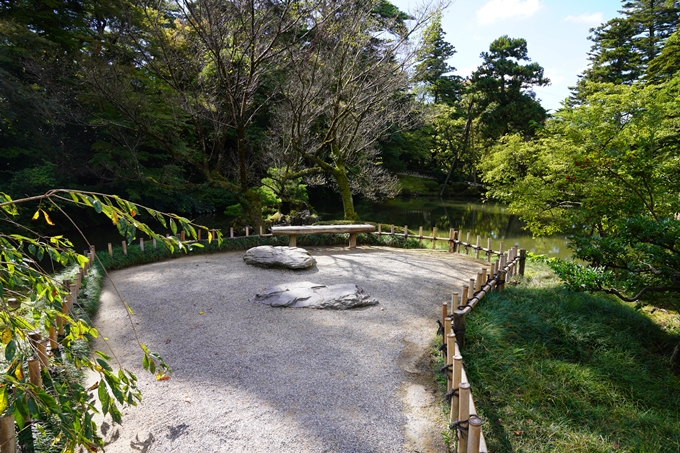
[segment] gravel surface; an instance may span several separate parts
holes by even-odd
[[[243,264],[243,251],[181,258],[110,273],[116,288],[134,310],[133,321],[141,341],[163,356],[174,370],[169,381],[158,381],[141,369],[141,356],[126,311],[108,282],[102,295],[102,306],[95,323],[122,364],[137,374],[144,399],[140,406],[124,409],[123,426],[106,426],[107,452],[415,452],[446,452],[441,433],[446,425],[434,387],[429,354],[442,304],[482,268],[483,262],[460,255],[432,251],[361,247],[353,250],[338,248],[309,248],[318,265],[302,271],[263,269]],[[347,311],[276,308],[248,301],[264,288],[293,281],[309,281],[322,284],[355,283],[380,302],[376,307]],[[95,347],[106,352],[109,348],[100,342]]]

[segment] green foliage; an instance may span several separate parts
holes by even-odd
[[[572,234],[571,245],[576,257],[596,267],[577,278],[575,272],[563,272],[563,276],[574,276],[573,286],[580,286],[579,281],[586,280],[588,290],[594,287],[635,300],[649,292],[680,291],[680,231],[676,217],[680,210],[680,160],[675,122],[680,79],[676,79],[663,86],[617,86],[605,84],[594,85],[595,94],[589,95],[581,106],[560,110],[533,142],[517,136],[507,137],[493,152],[483,168],[485,182],[491,185],[490,195],[510,203],[510,210],[520,214],[535,235],[560,231]]]
[[[573,452],[600,452],[623,451],[650,452],[676,452],[680,443],[680,378],[672,369],[669,357],[680,332],[678,325],[665,327],[652,321],[647,313],[602,295],[597,296],[573,292],[561,285],[545,264],[529,261],[524,283],[500,293],[490,293],[468,318],[464,358],[478,413],[485,421],[484,434],[490,451]],[[669,322],[676,315],[665,315]]]

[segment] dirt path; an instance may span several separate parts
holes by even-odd
[[[107,452],[370,452],[446,452],[441,433],[445,425],[434,389],[429,353],[442,303],[482,267],[480,261],[449,253],[366,247],[353,250],[338,248],[309,249],[318,264],[309,271],[267,270],[244,265],[241,252],[189,257],[113,272],[114,284],[134,310],[133,322],[142,341],[165,358],[175,371],[168,381],[157,381],[141,369],[141,356],[124,309],[108,282],[102,296],[102,307],[95,323],[123,365],[137,374],[144,399],[142,405],[124,410],[124,424],[106,429]],[[322,284],[356,283],[381,302],[377,307],[350,311],[278,309],[248,301],[264,287],[293,281],[309,281]],[[102,343],[96,349],[108,351]]]

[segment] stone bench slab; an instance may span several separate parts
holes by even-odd
[[[317,262],[307,250],[295,247],[275,246],[259,246],[248,249],[242,258],[246,264],[267,268],[309,269]]]
[[[310,282],[296,282],[271,287],[256,295],[251,301],[266,304],[274,307],[336,309],[340,310],[365,307],[377,305],[378,301],[367,294],[363,289],[352,283],[332,285],[328,286]]]

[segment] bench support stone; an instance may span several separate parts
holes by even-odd
[[[375,231],[375,226],[365,224],[361,225],[324,225],[302,226],[276,226],[272,227],[272,236],[283,235],[289,235],[289,247],[297,247],[296,236],[300,234],[338,234],[349,233],[349,248],[356,248],[358,233],[367,233]]]

